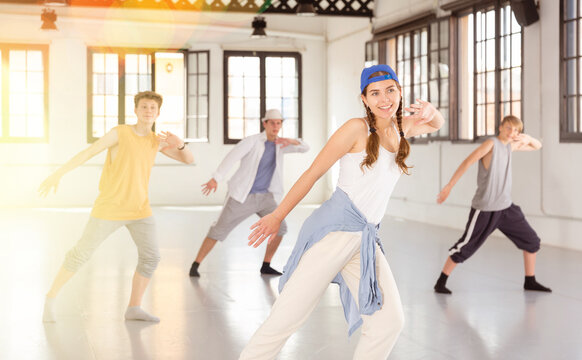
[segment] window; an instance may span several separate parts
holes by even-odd
[[[561,3],[561,73],[561,102],[560,129],[560,140],[565,142],[582,141],[582,89],[581,85],[582,77],[582,37],[580,33],[582,30],[582,13],[580,7],[582,4],[575,0],[562,0]]]
[[[429,84],[429,100],[434,106],[438,108],[445,120],[445,125],[441,127],[438,132],[429,134],[428,137],[432,139],[438,139],[449,140],[450,109],[451,109],[449,98],[449,51],[450,47],[449,42],[449,25],[450,19],[446,18],[431,23],[429,27],[429,68],[428,72]]]
[[[0,44],[0,142],[46,142],[48,138],[48,75],[45,70],[48,64],[48,46]]]
[[[301,107],[301,58],[299,53],[229,51],[224,51],[224,86],[225,90],[224,109],[224,144],[230,144],[235,143],[247,136],[259,133],[262,129],[261,117],[267,109],[275,108],[280,110],[284,119],[281,135],[283,137],[298,138],[302,136]]]
[[[162,95],[164,99],[160,114],[156,122],[156,129],[172,132],[188,141],[208,141],[208,51],[187,52],[167,50],[147,50],[109,49],[90,48],[88,60],[89,78],[88,124],[87,133],[88,141],[92,142],[119,124],[135,124],[137,119],[134,113],[134,97],[138,92],[154,90]]]
[[[430,19],[423,19],[410,26],[404,26],[401,30],[393,29],[375,35],[379,40],[367,43],[366,50],[366,66],[372,65],[374,60],[387,64],[394,68],[399,78],[403,94],[403,104],[406,108],[418,98],[430,101],[436,107],[440,110],[447,122],[437,133],[423,135],[411,140],[417,142],[430,140],[448,140],[449,136],[448,121],[451,108],[449,100],[449,18],[439,19]],[[375,57],[374,48],[379,55]],[[371,45],[376,43],[375,47]]]
[[[522,92],[522,36],[521,27],[517,22],[508,3],[497,2],[486,8],[479,9],[459,17],[458,21],[459,47],[458,58],[459,68],[458,75],[459,86],[458,96],[459,108],[456,138],[460,140],[473,140],[483,137],[495,135],[502,116],[511,114],[522,118],[521,96]]]

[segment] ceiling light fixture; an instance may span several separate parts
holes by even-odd
[[[267,35],[265,31],[266,26],[266,22],[263,16],[255,16],[252,22],[253,32],[251,35],[251,38],[265,38]]]
[[[69,0],[44,0],[44,6],[50,6],[59,7],[68,6],[69,4]]]
[[[42,13],[41,15],[41,19],[42,23],[41,28],[43,30],[57,30],[56,24],[55,23],[57,19],[57,15],[56,15],[55,11],[56,10],[44,8]]]
[[[312,0],[298,0],[297,9],[296,14],[300,16],[315,16],[317,13],[314,6],[314,1]]]

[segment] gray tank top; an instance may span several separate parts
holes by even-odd
[[[511,197],[512,178],[511,163],[511,158],[512,152],[510,143],[505,145],[496,137],[492,137],[493,143],[491,163],[489,169],[485,169],[481,158],[479,162],[477,181],[477,190],[472,202],[472,207],[478,210],[487,211],[497,211],[505,209],[511,206],[512,202]]]

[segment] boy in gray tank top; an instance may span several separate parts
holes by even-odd
[[[439,204],[445,201],[453,187],[472,164],[479,161],[479,166],[477,180],[477,190],[473,199],[468,221],[463,236],[449,249],[449,254],[440,276],[434,287],[435,292],[446,294],[453,293],[445,286],[448,277],[455,267],[472,256],[494,230],[498,229],[510,239],[519,249],[523,250],[525,274],[524,290],[551,292],[550,289],[538,283],[535,278],[535,268],[536,254],[540,247],[540,239],[525,218],[519,206],[512,203],[511,196],[512,177],[511,166],[512,151],[530,151],[539,150],[542,145],[540,141],[526,134],[522,134],[523,124],[519,118],[509,115],[502,120],[499,129],[499,135],[488,139],[469,155],[460,165],[449,182],[438,195],[437,200]]]

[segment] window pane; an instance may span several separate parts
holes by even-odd
[[[420,36],[420,32],[419,31],[415,31],[413,34],[413,52],[412,56],[417,57],[421,54],[420,48],[421,48]]]
[[[298,95],[298,79],[296,78],[292,78],[286,77],[284,78],[283,79],[283,96],[288,97],[297,97]]]
[[[244,57],[243,62],[244,66],[243,70],[243,74],[246,76],[254,76],[258,77],[259,75],[260,70],[259,65],[259,58],[257,57]]]
[[[440,55],[439,69],[439,73],[442,78],[448,78],[449,72],[449,65],[448,67],[449,60],[448,56],[449,58],[448,50],[441,50]]]
[[[522,80],[522,74],[521,67],[513,69],[512,70],[512,89],[511,96],[512,100],[520,100],[521,98],[521,94],[522,88],[521,84]]]
[[[501,65],[500,63],[501,68],[507,68],[511,66],[511,50],[510,46],[511,42],[511,38],[509,36],[505,36],[500,39],[501,40],[500,51],[500,57]]]
[[[486,119],[485,105],[477,105],[476,119],[477,131],[477,136],[482,136],[486,135],[485,129]]]
[[[245,78],[244,89],[244,96],[249,97],[256,97],[260,96],[260,81],[259,77],[257,77],[247,78],[249,77]]]
[[[409,36],[408,34],[404,36],[404,59],[407,59],[411,57],[410,44],[410,34]]]
[[[427,82],[428,80],[427,60],[427,56],[422,56],[420,60],[421,62],[421,66],[420,70],[421,74],[421,81],[423,82]]]
[[[136,74],[126,74],[125,79],[125,83],[126,93],[131,94],[135,94],[137,93],[139,88],[138,83],[138,75]]]
[[[425,101],[428,99],[428,85],[425,83],[420,86],[420,93],[419,98]]]
[[[449,40],[448,42],[449,37],[448,20],[445,20],[440,22],[440,48],[444,48],[449,46]]]
[[[267,77],[272,76],[280,77],[282,73],[282,69],[281,58],[271,57],[267,57],[265,67],[266,65],[266,73]]]
[[[242,97],[243,95],[243,78],[241,77],[234,77],[234,76],[228,78],[228,94],[231,96],[238,97]],[[192,91],[191,90],[191,94],[196,94],[196,92]]]
[[[443,105],[448,105],[449,101],[449,81],[447,80],[442,80],[441,82],[440,101],[441,99],[440,104]]]
[[[133,54],[127,54],[125,58],[125,69],[126,73],[130,73],[137,74],[138,72],[138,60],[137,55]]]
[[[118,55],[116,54],[106,54],[105,57],[105,72],[109,73],[113,73],[117,74],[118,72]]]
[[[576,55],[576,23],[577,22],[573,21],[565,24],[566,29],[565,33],[566,37],[566,55],[567,57],[571,57]]]
[[[242,118],[233,118],[229,117],[228,120],[228,137],[232,139],[242,139],[244,136],[244,123]]]
[[[198,54],[194,53],[190,53],[188,56],[188,73],[190,74],[194,74],[198,73]]]
[[[295,58],[286,57],[282,57],[282,72],[283,76],[295,76],[296,74],[296,65]]]
[[[431,80],[429,84],[430,90],[430,95],[429,100],[433,105],[437,106],[434,104],[439,104],[439,92],[438,81],[434,80],[432,82]]]
[[[512,67],[521,66],[522,61],[521,60],[521,34],[519,33],[511,36],[511,43],[512,53],[511,57]]]
[[[9,84],[10,84],[9,88],[9,92],[12,93],[16,92],[21,93],[26,92],[26,72],[22,71],[12,71],[12,67],[11,67]]]
[[[294,118],[288,118],[283,121],[282,132],[282,137],[296,137],[298,133],[298,119]]]
[[[438,71],[439,65],[438,54],[440,54],[436,51],[430,53],[430,79],[434,79],[438,77]]]
[[[199,110],[198,114],[200,118],[204,118],[208,117],[208,96],[200,96],[199,98],[198,107],[199,105]]]
[[[519,101],[514,101],[516,102],[512,102],[512,114],[521,118],[521,102]]]
[[[106,96],[105,99],[105,115],[109,116],[114,117],[118,115],[118,97],[116,96]]]
[[[477,72],[483,72],[485,69],[485,61],[486,63],[484,48],[484,44],[485,43],[482,42],[475,44],[476,48],[475,47],[476,53],[475,57],[476,61],[476,68]]]
[[[484,104],[486,101],[485,97],[486,89],[485,78],[485,74],[480,74],[476,76],[476,98],[477,104]]]
[[[495,12],[496,11],[492,10],[487,12],[486,17],[486,33],[487,39],[494,39],[495,35]]]
[[[487,103],[494,103],[495,101],[495,91],[494,93],[495,87],[495,74],[494,72],[490,72],[486,74],[487,78],[487,85],[486,83],[487,89],[487,100],[486,98]]]
[[[228,111],[229,117],[242,118],[244,114],[244,103],[242,98],[239,98],[229,97],[228,106]]]
[[[504,70],[502,71],[501,72],[501,101],[507,101],[511,100],[510,97],[510,70]]]
[[[252,118],[260,118],[260,98],[246,98],[244,103],[245,105],[244,111],[244,115],[245,119]]]
[[[430,39],[429,43],[430,47],[430,50],[437,50],[439,47],[438,40],[439,42],[439,34],[438,30],[439,26],[437,22],[434,22],[430,24]]]
[[[283,98],[282,116],[285,118],[298,117],[298,101],[297,99],[289,98]]]
[[[576,1],[578,0],[566,0],[564,1],[565,5],[564,18],[567,19],[572,19],[576,17]]]
[[[26,136],[26,115],[15,115],[11,114],[9,117],[9,124],[10,122],[9,131],[9,135],[13,137],[22,137]]]
[[[279,77],[268,77],[266,80],[266,93],[270,96],[276,97],[280,97],[282,93],[282,85],[281,80],[283,80]]]
[[[13,71],[26,71],[26,51],[20,50],[10,50],[9,53],[9,62],[10,70]]]
[[[487,71],[491,71],[495,70],[495,41],[493,40],[487,40],[486,45],[486,69]]]
[[[208,95],[208,76],[206,75],[202,75],[201,73],[198,78],[198,86],[199,94],[202,95]]]
[[[487,106],[487,120],[486,118],[487,124],[487,131],[486,135],[494,135],[495,133],[495,106],[494,104],[490,104],[488,105]]]
[[[567,100],[567,114],[568,128],[569,132],[576,131],[577,125],[577,112],[576,114],[577,108],[576,110],[577,97],[568,97]]]
[[[260,131],[260,122],[259,118],[254,118],[248,119],[249,118],[245,119],[244,136],[248,136],[258,134]]]
[[[404,46],[403,41],[404,43],[404,37],[401,35],[400,34],[397,38],[397,59],[400,60],[404,59]]]
[[[27,62],[26,66],[29,72],[30,71],[36,71],[40,72],[44,70],[43,65],[42,52],[40,51],[27,50]]]
[[[240,57],[232,56],[228,58],[228,75],[231,76],[236,75],[240,75],[244,73],[243,57]]]
[[[198,72],[201,73],[208,73],[208,55],[206,52],[202,52],[198,54],[198,66],[199,64]]]
[[[44,112],[44,95],[42,94],[28,94],[27,99],[27,108],[26,110],[27,114],[32,115],[36,115],[40,116],[45,113]]]

